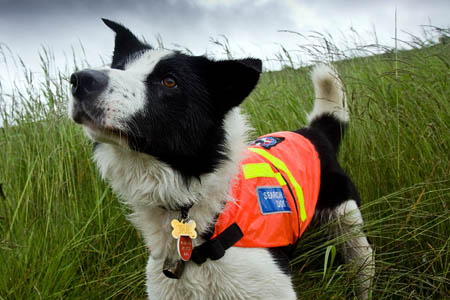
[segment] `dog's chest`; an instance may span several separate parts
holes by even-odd
[[[239,248],[230,248],[222,259],[214,261],[209,261],[199,266],[192,263],[187,263],[183,274],[179,280],[166,278],[161,271],[163,261],[152,258],[149,259],[147,267],[147,292],[150,299],[168,299],[172,300],[185,299],[206,299],[210,300],[231,299],[291,299],[280,293],[280,287],[288,294],[291,290],[291,283],[288,276],[280,271],[267,249]]]
[[[171,221],[180,218],[180,212],[172,209],[185,206],[190,203],[196,203],[189,212],[191,218],[196,222],[199,235],[209,229],[229,198],[229,182],[235,169],[230,168],[204,178],[200,182],[192,183],[188,188],[180,176],[167,165],[150,156],[105,144],[101,144],[95,149],[94,157],[103,178],[107,180],[113,189],[127,205],[131,208],[132,212],[130,219],[135,227],[141,232],[147,246],[152,249],[152,255],[158,258],[165,256],[173,257],[177,256],[176,241],[171,234]],[[200,237],[193,241],[195,246],[202,242]]]

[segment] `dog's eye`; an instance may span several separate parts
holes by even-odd
[[[175,88],[177,85],[177,83],[173,77],[167,76],[169,77],[164,78],[162,81],[162,83],[165,87],[170,88]]]

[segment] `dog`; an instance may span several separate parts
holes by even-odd
[[[247,144],[251,126],[238,107],[257,85],[262,69],[262,61],[254,58],[235,60],[213,60],[203,56],[186,55],[176,51],[156,49],[138,39],[129,29],[111,20],[101,19],[116,35],[111,67],[81,70],[71,75],[72,95],[68,108],[69,116],[83,128],[88,138],[94,141],[94,159],[102,176],[131,210],[130,220],[141,233],[150,252],[146,272],[146,288],[149,299],[297,299],[290,277],[289,258],[298,239],[312,220],[339,220],[335,234],[354,234],[342,246],[345,261],[358,267],[357,290],[359,299],[367,299],[374,268],[372,249],[363,231],[363,220],[359,209],[360,201],[356,188],[337,161],[338,148],[349,119],[343,86],[335,69],[331,65],[319,64],[312,72],[315,94],[314,108],[308,117],[308,126],[295,131],[269,134]],[[276,150],[289,152],[286,158],[275,157]],[[237,184],[255,181],[257,185],[245,188]],[[304,182],[295,178],[294,172],[303,172]],[[244,215],[239,221],[232,211]],[[306,152],[298,152],[298,147],[306,147]],[[279,223],[266,224],[269,219]],[[278,229],[285,231],[286,236],[279,233]]]

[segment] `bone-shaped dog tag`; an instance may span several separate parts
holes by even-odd
[[[197,237],[197,233],[195,229],[196,228],[196,224],[194,220],[190,220],[186,222],[184,219],[180,221],[176,220],[178,219],[173,219],[171,222],[171,226],[173,227],[172,234],[173,238],[177,239],[178,240],[180,236],[186,236],[192,238],[190,239],[194,239]]]

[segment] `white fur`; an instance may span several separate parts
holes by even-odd
[[[130,117],[139,112],[144,112],[147,99],[145,81],[147,76],[151,73],[158,62],[162,59],[169,57],[174,52],[167,50],[148,50],[140,54],[139,58],[133,60],[126,64],[124,70],[106,68],[98,68],[94,70],[107,73],[109,79],[108,84],[104,91],[98,96],[97,105],[104,113],[100,124],[96,124],[92,126],[88,123],[83,124],[86,135],[93,140],[106,143],[112,143],[120,145],[127,145],[127,138],[119,136],[104,129],[113,129],[127,132]],[[68,112],[72,117],[74,103],[72,102],[77,100],[70,98]]]
[[[227,250],[224,257],[216,261],[209,260],[200,266],[190,263],[186,264],[182,278],[177,280],[167,278],[161,273],[163,260],[150,257],[147,267],[147,291],[150,299],[169,299],[173,300],[196,299],[214,300],[227,299],[249,299],[295,300],[296,296],[291,281],[288,276],[282,273],[267,250],[259,248],[241,248],[233,247]]]
[[[357,204],[354,200],[348,200],[332,210],[322,212],[322,217],[327,217],[332,221],[336,221],[334,225],[333,236],[340,237],[343,241],[342,247],[344,258],[346,263],[351,263],[358,271],[358,275],[356,279],[357,285],[358,299],[368,299],[369,295],[369,288],[375,272],[375,268],[373,256],[373,251],[363,231],[363,227],[364,225],[362,216]]]
[[[134,115],[138,112],[143,112],[147,99],[145,81],[147,76],[151,73],[158,62],[162,59],[171,55],[174,52],[166,50],[149,50],[140,55],[139,59],[135,59],[125,65],[125,70],[108,69],[109,83],[103,94],[99,96],[99,106],[105,110],[104,123],[104,127],[109,127],[121,130],[127,130],[126,125],[129,117]]]
[[[322,64],[318,64],[313,70],[311,75],[314,86],[315,94],[315,99],[313,111],[308,116],[308,121],[310,122],[315,119],[315,118],[328,113],[333,115],[341,121],[344,122],[348,122],[349,118],[348,110],[346,101],[346,97],[343,85],[335,68],[330,65]]]
[[[230,200],[229,195],[229,185],[232,178],[238,171],[238,164],[246,144],[245,128],[248,128],[247,122],[240,113],[239,107],[229,112],[225,119],[225,127],[228,139],[236,142],[226,146],[230,149],[229,160],[225,163],[215,172],[202,175],[199,181],[194,179],[188,187],[183,180],[182,176],[166,164],[149,155],[136,152],[124,147],[108,144],[100,144],[96,150],[94,158],[103,177],[109,181],[113,189],[133,210],[131,218],[135,226],[141,230],[148,245],[152,245],[152,255],[158,257],[163,256],[165,250],[170,248],[175,256],[175,242],[171,236],[170,220],[177,217],[179,213],[165,210],[160,207],[175,208],[191,204],[195,204],[189,213],[196,222],[199,233],[207,230],[216,216],[223,208],[226,202]]]
[[[187,262],[182,278],[178,280],[166,278],[162,272],[163,264],[165,259],[177,260],[176,242],[172,237],[170,223],[172,219],[179,217],[179,213],[167,210],[159,206],[177,207],[191,203],[195,203],[189,213],[191,218],[196,221],[198,232],[204,232],[209,228],[216,216],[230,199],[229,191],[230,181],[238,172],[238,166],[247,142],[247,133],[250,129],[247,121],[238,108],[235,108],[226,115],[224,125],[228,141],[234,141],[227,144],[229,160],[216,171],[202,176],[199,181],[195,181],[187,188],[180,175],[164,163],[148,155],[135,152],[119,145],[101,144],[97,147],[94,158],[103,177],[109,181],[113,189],[132,210],[131,221],[141,232],[147,245],[152,248],[147,268],[147,291],[150,299],[281,299],[296,299],[289,277],[281,272],[266,249],[240,248],[229,248],[222,259],[213,262],[209,261],[200,266]],[[194,242],[194,246],[204,242],[198,237]]]

